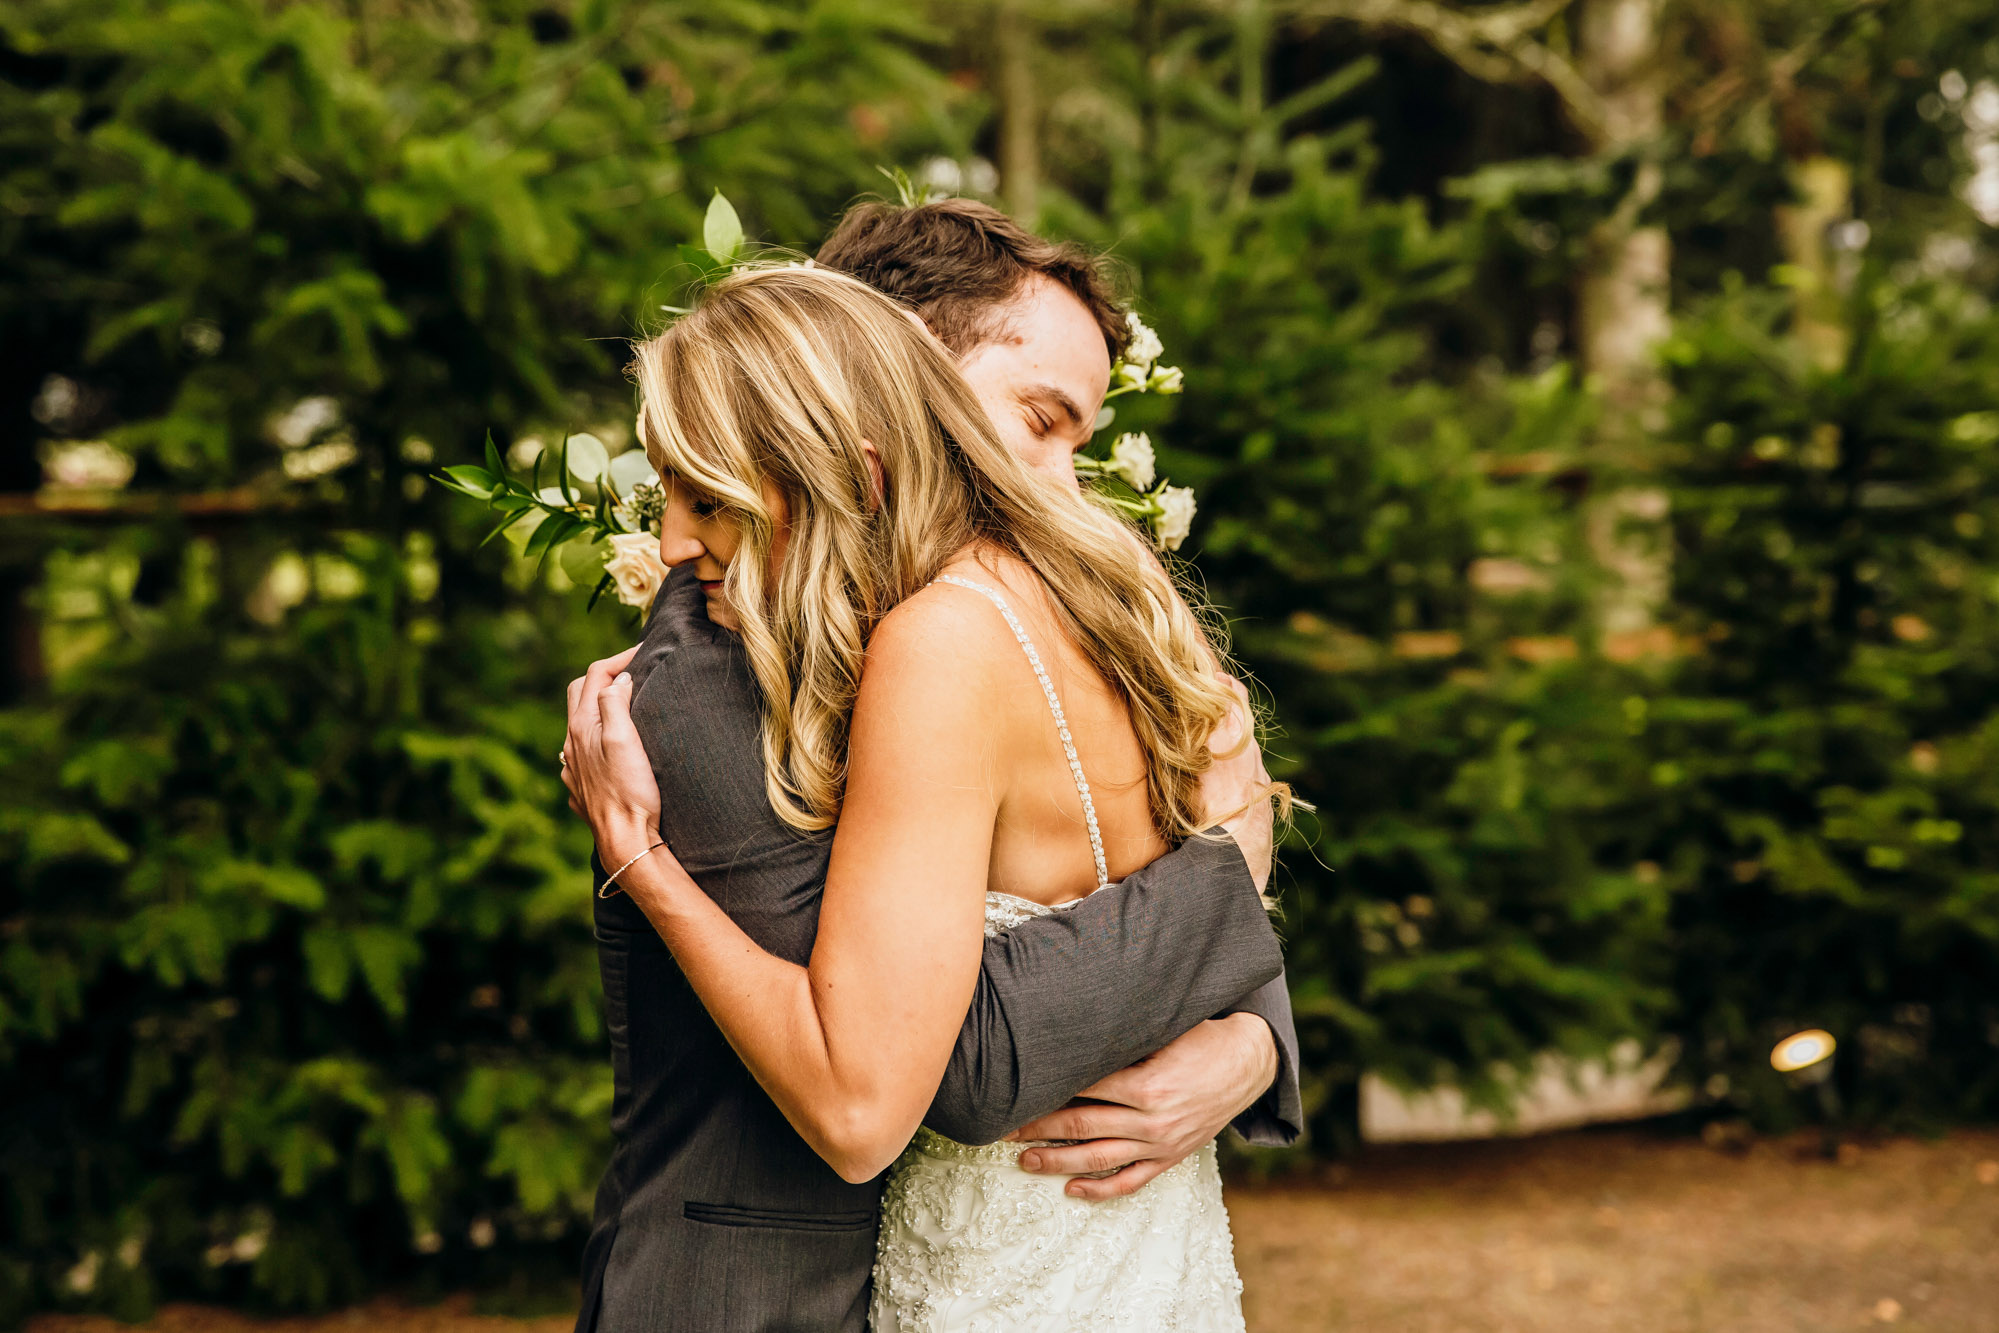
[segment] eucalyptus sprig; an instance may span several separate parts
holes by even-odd
[[[481,544],[525,524],[530,525],[522,549],[523,557],[543,563],[551,551],[573,541],[593,550],[619,535],[648,534],[656,538],[665,495],[642,452],[634,451],[611,458],[600,441],[588,434],[567,435],[558,454],[554,486],[542,484],[547,451],[537,454],[527,477],[510,470],[488,431],[485,443],[486,465],[458,465],[444,469],[433,479],[456,493],[481,502],[501,516]],[[590,598],[591,605],[617,582],[606,572],[598,580]]]
[[[745,257],[747,242],[739,215],[719,189],[714,194],[704,215],[701,244],[682,243],[676,247],[680,259],[693,273],[693,286],[702,287],[711,285],[734,269]],[[691,306],[661,305],[661,310],[677,316],[690,313]]]
[[[539,565],[560,548],[562,568],[580,583],[597,574],[588,605],[593,606],[609,590],[627,605],[645,606],[665,573],[655,549],[666,495],[642,450],[612,456],[595,435],[567,435],[558,456],[554,484],[545,486],[542,474],[547,452],[538,453],[526,477],[510,470],[488,431],[485,443],[485,464],[448,466],[433,478],[455,493],[482,503],[502,516],[482,541],[507,533],[518,537],[525,530],[521,553]],[[698,288],[712,285],[744,259],[746,243],[740,216],[718,190],[705,211],[700,244],[681,244],[677,250]],[[660,309],[673,316],[688,314],[690,306],[662,305]]]

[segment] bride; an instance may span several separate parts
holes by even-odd
[[[658,786],[628,714],[631,681],[615,658],[571,686],[565,778],[613,879],[645,912],[734,1049],[799,1134],[844,1178],[860,1183],[893,1166],[884,1200],[871,1320],[876,1330],[1135,1328],[1240,1329],[1239,1288],[1212,1144],[1125,1199],[1086,1202],[1016,1165],[1023,1143],[963,1146],[921,1128],[974,989],[983,936],[1069,905],[1213,826],[1197,792],[1217,726],[1239,713],[1239,696],[1170,580],[1118,520],[1083,496],[1040,479],[1002,445],[945,352],[894,303],[856,281],[821,269],[743,270],[717,284],[697,310],[637,349],[641,439],[672,494],[662,526],[662,558],[695,567],[712,621],[739,634],[765,704],[762,763],[772,807],[800,831],[836,827],[816,945],[804,968],[765,953],[693,882],[659,838]]]

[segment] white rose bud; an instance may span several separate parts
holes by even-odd
[[[1148,366],[1134,364],[1127,361],[1119,364],[1117,368],[1117,377],[1122,383],[1122,387],[1143,392],[1148,382],[1149,372]]]
[[[612,533],[608,539],[611,549],[603,567],[614,581],[616,595],[621,603],[642,609],[650,605],[667,573],[659,554],[659,540],[649,533]]]
[[[1123,360],[1134,365],[1148,367],[1163,353],[1163,345],[1157,334],[1151,329],[1133,312],[1128,312],[1126,321],[1130,339]]]
[[[1182,370],[1178,367],[1154,367],[1148,382],[1148,391],[1161,394],[1176,394],[1182,392]]]
[[[1142,492],[1149,490],[1154,483],[1156,472],[1155,450],[1146,433],[1126,432],[1114,442],[1108,466],[1109,471],[1122,477],[1134,490]]]
[[[1160,545],[1166,550],[1177,550],[1190,532],[1196,508],[1193,490],[1188,487],[1166,486],[1158,497],[1160,513],[1153,523]]]

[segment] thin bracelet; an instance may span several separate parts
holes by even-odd
[[[622,887],[617,885],[616,881],[628,869],[653,851],[667,845],[663,840],[653,844],[628,860],[615,871],[608,875],[597,893],[600,898],[607,898],[614,895],[609,891],[614,889],[618,892],[623,892]]]

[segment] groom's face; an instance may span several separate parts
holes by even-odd
[[[1077,485],[1073,456],[1088,443],[1110,382],[1111,362],[1102,332],[1084,304],[1068,288],[1036,274],[1000,312],[997,337],[969,351],[958,366],[991,418],[1003,442],[1035,470],[1071,486]]]

